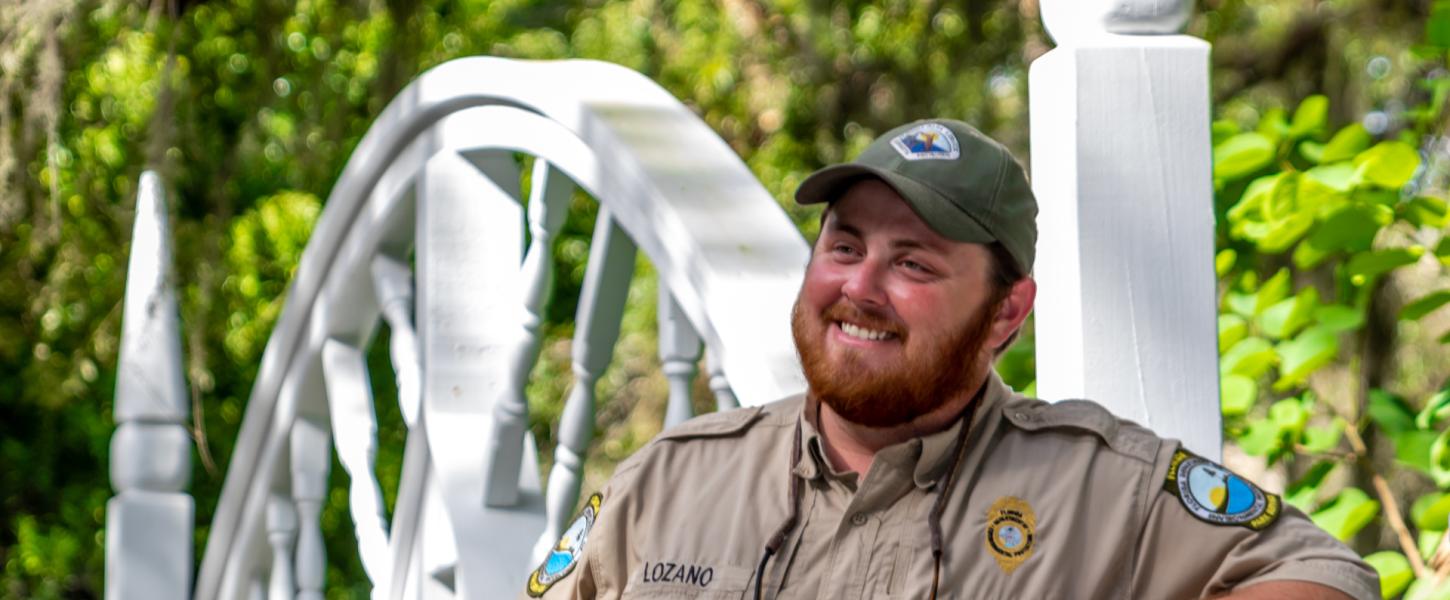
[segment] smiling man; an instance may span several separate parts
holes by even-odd
[[[823,222],[792,316],[794,338],[809,386],[806,394],[767,405],[703,416],[663,433],[620,466],[528,581],[525,595],[548,598],[936,598],[1379,598],[1376,576],[1353,552],[1252,483],[1084,400],[1047,404],[1011,392],[992,370],[993,360],[1011,341],[1034,305],[1035,202],[1022,169],[1005,148],[959,121],[933,120],[904,125],[875,140],[854,162],[817,171],[796,191],[798,203],[826,203]]]

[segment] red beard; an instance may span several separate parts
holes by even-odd
[[[805,315],[798,298],[792,314],[792,333],[812,395],[849,422],[870,427],[883,428],[905,424],[941,406],[980,380],[984,368],[975,367],[1000,303],[998,298],[992,298],[986,306],[953,331],[935,335],[930,332],[909,332],[883,315],[864,311],[843,298],[817,315]],[[870,329],[894,333],[903,351],[893,365],[870,365],[855,349],[843,348],[838,352],[839,360],[832,360],[825,346],[831,324],[845,320]]]

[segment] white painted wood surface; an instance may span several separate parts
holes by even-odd
[[[1216,459],[1222,453],[1218,392],[1208,78],[1208,43],[1176,33],[1192,3],[1156,0],[1099,2],[1043,1],[1043,18],[1060,45],[1034,62],[1030,70],[1033,186],[1040,204],[1037,278],[1036,339],[1039,395],[1046,399],[1089,398],[1168,437],[1179,438],[1193,451]],[[1117,35],[1110,31],[1130,31],[1144,35]]]
[[[694,415],[692,401],[692,386],[698,370],[697,365],[701,355],[702,342],[667,288],[659,287],[657,305],[658,343],[662,370],[668,381],[669,391],[664,427],[669,428],[684,422]]]
[[[184,382],[177,303],[171,274],[172,254],[165,193],[158,175],[147,170],[140,179],[127,275],[113,417],[118,426],[111,441],[110,472],[116,495],[106,503],[106,599],[111,600],[183,600],[191,588],[194,502],[184,491],[190,478],[192,442],[185,425],[190,411]]]

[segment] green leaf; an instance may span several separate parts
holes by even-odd
[[[1433,556],[1444,534],[1444,530],[1420,530],[1417,539],[1417,546],[1422,557]]]
[[[1349,197],[1341,191],[1314,178],[1302,176],[1298,178],[1295,201],[1296,210],[1314,215],[1316,219],[1322,219],[1342,209],[1349,204]]]
[[[1450,209],[1445,200],[1430,196],[1417,196],[1400,206],[1400,214],[1408,222],[1418,227],[1425,227],[1437,229],[1443,228],[1450,223]]]
[[[1431,447],[1429,456],[1430,460],[1430,476],[1441,489],[1450,488],[1450,429],[1447,429],[1436,437]]]
[[[1437,583],[1431,578],[1415,580],[1403,596],[1403,600],[1450,600],[1450,579]]]
[[[1310,412],[1299,398],[1286,398],[1278,401],[1271,405],[1268,416],[1282,434],[1287,434],[1296,439],[1304,429],[1310,416]]]
[[[1215,272],[1217,277],[1222,278],[1231,270],[1236,262],[1237,256],[1237,252],[1229,247],[1217,253],[1215,257]]]
[[[1329,104],[1327,97],[1320,95],[1313,95],[1302,101],[1294,113],[1289,129],[1289,135],[1293,137],[1301,137],[1322,131],[1326,124]]]
[[[1359,309],[1348,306],[1334,304],[1321,306],[1315,309],[1313,317],[1314,321],[1321,327],[1337,333],[1358,329],[1364,324],[1365,320],[1364,314]]]
[[[1345,489],[1334,499],[1311,515],[1311,520],[1317,525],[1340,540],[1347,542],[1360,530],[1371,522],[1379,512],[1379,503],[1371,498],[1363,491],[1357,488],[1351,487]]]
[[[1356,167],[1356,175],[1363,181],[1392,190],[1397,190],[1409,182],[1421,163],[1421,158],[1414,147],[1399,141],[1385,141],[1356,156],[1353,161]]]
[[[1282,447],[1282,435],[1275,423],[1269,420],[1258,420],[1250,423],[1249,427],[1235,439],[1239,446],[1245,453],[1253,456],[1267,456],[1278,453]]]
[[[1275,364],[1276,355],[1273,347],[1268,341],[1258,337],[1248,337],[1238,342],[1225,353],[1220,360],[1221,374],[1237,374],[1256,379],[1261,376]]]
[[[1347,272],[1354,284],[1358,286],[1366,285],[1378,277],[1396,268],[1406,265],[1415,263],[1424,253],[1424,248],[1419,246],[1412,246],[1408,248],[1396,248],[1356,253],[1350,260],[1346,267]]]
[[[1385,432],[1390,434],[1416,430],[1415,416],[1402,398],[1378,388],[1370,389],[1367,411],[1372,421]]]
[[[1255,130],[1263,135],[1276,147],[1280,141],[1289,131],[1289,125],[1285,111],[1281,108],[1276,107],[1268,110],[1262,115]]]
[[[1251,224],[1265,222],[1268,218],[1265,205],[1272,198],[1279,183],[1285,177],[1283,172],[1256,178],[1244,190],[1238,202],[1226,212],[1226,216],[1231,226],[1231,233],[1239,237],[1246,237],[1243,229]]]
[[[1257,385],[1254,380],[1242,375],[1230,374],[1221,378],[1221,406],[1222,414],[1226,417],[1244,415],[1251,409],[1257,397]]]
[[[1417,428],[1425,430],[1433,429],[1440,420],[1450,415],[1450,391],[1442,390],[1427,399],[1421,411],[1416,415],[1415,422]]]
[[[1302,383],[1316,370],[1330,362],[1338,352],[1338,337],[1330,330],[1319,327],[1310,327],[1292,340],[1279,344],[1275,349],[1280,365],[1280,377],[1272,386],[1277,391],[1284,391]]]
[[[1444,530],[1450,520],[1450,495],[1438,492],[1432,492],[1423,495],[1416,499],[1411,508],[1411,518],[1417,529],[1425,530],[1434,529]]]
[[[1309,427],[1305,430],[1303,445],[1305,450],[1312,453],[1322,453],[1335,449],[1338,445],[1343,434],[1345,423],[1342,419],[1336,418],[1327,426]]]
[[[1441,238],[1441,239],[1434,250],[1434,254],[1439,262],[1446,266],[1450,266],[1450,236],[1446,236]]]
[[[1440,2],[1434,2],[1429,18],[1426,22],[1425,39],[1427,43],[1442,49],[1450,48],[1450,3]]]
[[[1324,152],[1325,144],[1311,140],[1304,140],[1298,146],[1299,154],[1308,161],[1317,164],[1321,162]]]
[[[1211,125],[1212,143],[1215,147],[1220,144],[1225,140],[1239,133],[1241,130],[1237,123],[1231,120],[1222,119],[1214,121]]]
[[[1270,164],[1274,156],[1275,148],[1273,142],[1263,134],[1254,132],[1234,135],[1213,148],[1213,177],[1229,180],[1237,179],[1253,173]]]
[[[1314,223],[1314,214],[1307,212],[1302,212],[1289,215],[1285,218],[1271,222],[1266,230],[1256,238],[1256,248],[1259,252],[1267,254],[1277,254],[1286,250],[1302,238]]]
[[[1320,486],[1338,464],[1336,461],[1324,460],[1315,463],[1300,479],[1289,486],[1285,491],[1284,501],[1306,513],[1312,512]]]
[[[1256,297],[1252,294],[1231,292],[1225,295],[1225,305],[1232,313],[1245,318],[1253,317],[1256,303]]]
[[[1248,327],[1245,319],[1235,314],[1221,314],[1218,318],[1218,347],[1222,353],[1232,347],[1247,335]]]
[[[1411,302],[1403,307],[1400,312],[1400,320],[1418,320],[1450,302],[1450,289],[1442,289],[1426,295]]]
[[[1398,551],[1380,551],[1364,557],[1364,561],[1374,568],[1379,575],[1381,596],[1385,599],[1393,599],[1406,589],[1414,579],[1414,574],[1407,558]]]
[[[1379,230],[1393,221],[1393,212],[1386,207],[1371,205],[1348,205],[1332,213],[1294,250],[1293,259],[1295,266],[1301,269],[1308,269],[1318,265],[1326,258],[1339,251],[1362,252],[1370,249],[1374,239]]]
[[[1354,123],[1345,127],[1336,133],[1326,145],[1320,161],[1323,165],[1353,158],[1371,145],[1373,138],[1360,123]]]
[[[1319,292],[1314,286],[1305,286],[1296,296],[1278,302],[1261,313],[1257,320],[1259,329],[1273,339],[1284,339],[1292,336],[1310,323],[1314,309],[1318,307]]]
[[[1289,270],[1285,268],[1279,270],[1276,274],[1262,284],[1255,296],[1255,302],[1253,312],[1255,317],[1271,306],[1288,297],[1292,289]]]
[[[1355,170],[1352,164],[1345,162],[1321,166],[1309,169],[1304,174],[1305,178],[1341,193],[1347,193],[1353,188]]]
[[[1438,436],[1437,432],[1412,429],[1388,434],[1395,447],[1396,460],[1404,465],[1412,468],[1433,477],[1431,462],[1432,450]]]

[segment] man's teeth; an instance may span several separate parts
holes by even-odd
[[[853,324],[845,322],[840,323],[841,330],[849,336],[868,341],[875,341],[884,339],[890,336],[888,332],[872,330],[857,326]]]

